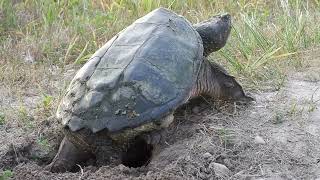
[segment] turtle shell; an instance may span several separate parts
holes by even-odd
[[[164,8],[159,8],[139,19],[119,33],[98,50],[82,68],[76,74],[58,108],[57,117],[62,120],[63,125],[69,127],[73,132],[83,128],[89,129],[94,133],[106,128],[111,133],[120,131],[129,128],[134,128],[151,122],[160,123],[160,119],[170,113],[189,99],[191,89],[196,80],[202,60],[203,48],[200,36],[186,19]]]

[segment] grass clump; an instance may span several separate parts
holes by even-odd
[[[5,123],[5,115],[4,114],[0,112],[0,125],[4,125]]]
[[[5,170],[5,172],[4,170],[0,176],[0,180],[6,180],[11,179],[14,175],[12,171],[10,170]]]
[[[40,136],[39,138],[38,136],[37,142],[40,146],[41,147],[47,150],[49,150],[50,146],[48,139],[42,136]]]
[[[33,116],[29,114],[26,108],[27,107],[21,106],[20,106],[17,113],[18,117],[18,119],[19,119],[22,124],[23,122],[24,127],[27,127],[29,129],[33,129],[35,127],[34,120]]]
[[[320,42],[317,33],[320,29],[320,26],[313,23],[317,21],[317,4],[312,5],[299,0],[297,1],[282,1],[271,3],[274,9],[261,8],[258,3],[254,5],[257,9],[263,9],[263,12],[257,10],[248,12],[240,12],[239,21],[234,21],[232,36],[226,48],[222,49],[219,54],[228,62],[230,68],[235,72],[244,76],[249,81],[251,85],[261,85],[261,83],[266,82],[273,78],[272,86],[276,86],[283,83],[283,77],[286,71],[285,69],[288,65],[293,68],[300,67],[302,62],[299,59],[299,55],[309,48],[317,47]]]

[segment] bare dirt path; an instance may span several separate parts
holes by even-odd
[[[131,169],[121,165],[114,167],[104,166],[100,167],[86,166],[76,173],[55,174],[43,170],[43,166],[53,157],[60,139],[56,123],[42,123],[39,127],[37,132],[33,131],[28,133],[18,126],[6,127],[0,126],[1,139],[0,156],[0,170],[13,169],[14,179],[143,179],[271,179],[316,179],[320,177],[320,67],[317,56],[302,72],[291,73],[284,86],[278,91],[263,92],[254,94],[256,102],[246,107],[235,107],[231,105],[225,109],[216,110],[206,103],[199,104],[196,109],[188,106],[176,113],[174,125],[170,128],[166,142],[147,167]],[[41,146],[36,138],[40,132],[50,137],[48,149]],[[222,164],[230,170],[220,174],[214,163]]]

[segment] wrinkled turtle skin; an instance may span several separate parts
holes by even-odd
[[[254,100],[245,95],[240,85],[220,66],[209,62],[206,58],[211,52],[216,51],[224,46],[230,33],[231,25],[230,15],[216,16],[209,20],[194,26],[186,19],[164,8],[159,8],[139,19],[115,36],[96,52],[78,72],[71,82],[69,87],[57,110],[57,117],[62,121],[66,135],[60,146],[59,151],[51,164],[46,167],[53,172],[62,172],[71,169],[76,163],[86,160],[90,156],[97,153],[97,147],[106,147],[108,153],[122,151],[130,145],[131,140],[142,135],[148,144],[156,144],[160,140],[156,132],[166,128],[172,122],[174,110],[189,100],[202,94],[225,100],[244,101]]]

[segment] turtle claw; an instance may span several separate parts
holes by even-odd
[[[45,171],[49,171],[55,173],[70,171],[72,168],[72,166],[68,166],[68,162],[64,162],[60,160],[58,161],[53,160],[55,161],[52,162],[44,168]]]
[[[154,145],[160,143],[162,136],[161,138],[162,135],[158,133],[157,133],[153,135],[151,139],[151,144]]]
[[[159,131],[154,131],[141,135],[141,138],[148,144],[152,145],[156,145],[160,143],[163,139],[165,132],[164,130],[157,130]]]

